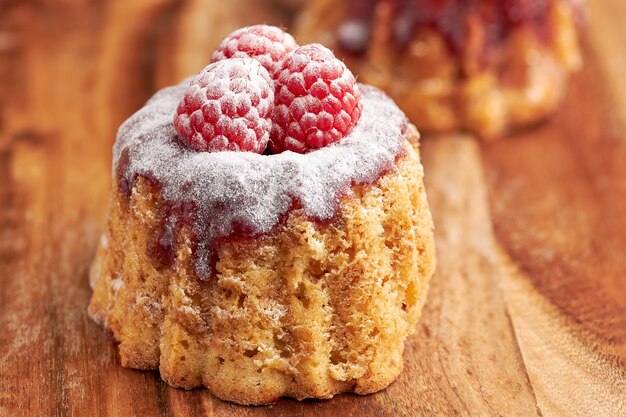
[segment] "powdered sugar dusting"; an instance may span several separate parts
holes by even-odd
[[[190,81],[189,78],[178,85],[161,90],[120,127],[114,147],[114,173],[118,173],[118,186],[122,189],[121,181],[131,185],[138,176],[145,176],[153,179],[162,186],[162,194],[167,201],[178,203],[190,203],[194,207],[193,228],[197,239],[195,253],[197,274],[206,280],[212,275],[211,262],[214,256],[213,247],[216,239],[243,232],[248,235],[260,235],[271,231],[296,201],[309,217],[321,220],[329,220],[335,215],[341,197],[351,192],[351,184],[361,184],[373,181],[384,171],[394,167],[396,158],[403,148],[406,117],[384,93],[372,87],[361,85],[363,109],[362,117],[351,134],[336,144],[305,154],[286,152],[275,155],[262,155],[246,152],[198,152],[187,147],[177,135],[172,122],[177,107]]]

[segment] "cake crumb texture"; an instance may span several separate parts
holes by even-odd
[[[329,398],[341,392],[371,393],[387,387],[401,372],[404,342],[418,320],[435,263],[432,223],[426,199],[418,150],[407,142],[405,154],[398,159],[397,168],[382,175],[374,184],[352,186],[352,195],[343,198],[336,216],[330,223],[311,220],[299,209],[291,210],[282,225],[274,232],[255,237],[232,238],[221,242],[217,249],[218,259],[215,277],[205,282],[194,276],[191,230],[186,225],[176,230],[177,254],[174,266],[159,268],[146,250],[159,227],[158,214],[164,198],[153,184],[139,177],[128,200],[113,186],[108,225],[90,274],[94,292],[89,308],[90,317],[114,334],[123,366],[141,369],[159,369],[163,379],[173,386],[189,389],[204,386],[219,398],[243,404],[269,404],[284,396],[296,398]],[[410,126],[409,131],[416,143],[416,131]]]

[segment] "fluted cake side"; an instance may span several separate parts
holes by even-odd
[[[259,236],[226,238],[217,245],[216,274],[206,282],[194,276],[191,228],[182,222],[175,231],[176,255],[173,266],[160,266],[147,250],[159,225],[159,210],[163,209],[164,200],[156,185],[144,177],[137,180],[128,199],[113,185],[108,225],[90,274],[94,293],[88,310],[91,317],[111,332],[118,344],[122,365],[142,369],[159,369],[162,377],[172,385],[188,389],[205,385],[216,397],[244,404],[268,404],[283,396],[298,398],[329,398],[340,392],[371,393],[387,387],[401,373],[404,342],[418,320],[435,263],[432,223],[424,190],[416,131],[411,125],[406,131],[409,140],[395,167],[372,184],[354,185],[342,201],[332,221],[311,220],[301,209],[291,209],[275,231]]]

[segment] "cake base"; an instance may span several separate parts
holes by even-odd
[[[143,369],[159,369],[163,379],[173,386],[189,389],[205,385],[218,398],[244,404],[270,404],[285,396],[296,398],[330,398],[341,392],[372,393],[387,387],[402,371],[404,342],[418,320],[435,264],[432,224],[422,180],[423,174],[417,150],[409,144],[397,163],[397,169],[381,176],[373,185],[352,187],[353,196],[343,197],[336,217],[329,223],[308,219],[301,210],[293,209],[276,232],[261,236],[228,239],[219,245],[215,276],[208,281],[199,280],[194,273],[190,230],[185,226],[176,231],[178,249],[173,267],[159,267],[147,250],[158,226],[157,212],[164,202],[157,188],[144,178],[137,181],[128,200],[113,187],[109,221],[90,274],[94,292],[89,308],[90,317],[110,331],[118,343],[122,366]],[[409,129],[416,141],[415,128]]]

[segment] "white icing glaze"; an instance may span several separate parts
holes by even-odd
[[[130,184],[140,175],[155,179],[162,187],[163,198],[171,202],[191,202],[195,208],[193,226],[197,240],[196,257],[196,271],[201,278],[208,279],[212,273],[210,264],[214,239],[231,235],[243,225],[247,234],[258,235],[270,232],[277,225],[296,200],[307,215],[318,220],[330,220],[335,214],[341,197],[351,192],[351,185],[373,182],[385,171],[394,168],[396,158],[403,148],[407,119],[391,99],[379,90],[369,86],[361,85],[363,109],[361,119],[351,134],[337,143],[307,154],[287,152],[276,155],[262,155],[245,152],[198,152],[187,147],[177,135],[172,123],[176,108],[191,80],[187,79],[178,85],[161,90],[120,127],[114,147],[113,170],[115,176],[123,153],[127,155],[127,162],[121,163],[118,181]],[[166,220],[165,228],[175,223],[176,218]]]

